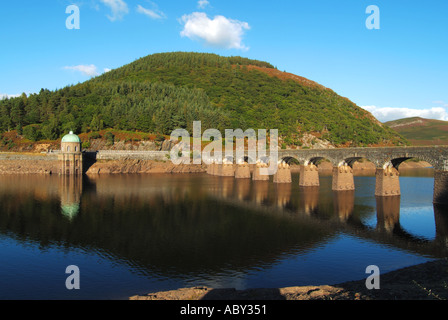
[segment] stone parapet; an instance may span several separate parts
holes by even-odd
[[[24,160],[29,161],[57,161],[58,159],[59,152],[51,153],[20,153],[4,152],[0,152],[0,161],[7,160],[13,161]]]
[[[96,160],[146,160],[165,161],[169,161],[170,153],[169,151],[140,151],[112,150],[102,150],[97,152],[96,156]]]

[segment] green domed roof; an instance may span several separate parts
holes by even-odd
[[[72,142],[81,143],[81,142],[80,138],[71,131],[69,131],[71,132],[63,137],[61,142]]]

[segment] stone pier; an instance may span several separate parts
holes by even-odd
[[[435,170],[434,175],[434,204],[439,204],[448,205],[448,171]]]
[[[244,163],[240,163],[236,165],[236,168],[234,174],[236,179],[249,179],[251,178],[251,174],[249,164],[245,162]]]
[[[436,234],[435,241],[448,248],[448,214],[447,216],[448,209],[448,205],[442,204],[434,204],[434,213],[436,229]]]
[[[235,175],[235,171],[234,164],[232,163],[225,163],[221,165],[218,166],[220,167],[219,171],[219,175],[225,177],[230,177]]]
[[[401,194],[400,189],[399,174],[398,170],[393,167],[386,167],[385,169],[381,168],[377,168],[376,173],[376,179],[375,196],[396,196]]]
[[[300,166],[299,186],[304,187],[315,187],[320,185],[319,182],[319,176],[318,167],[313,164],[308,164],[310,165],[306,165]]]
[[[289,165],[285,163],[282,163],[278,165],[278,169],[276,174],[274,175],[273,180],[274,183],[291,183],[292,181],[290,166]]]
[[[264,163],[257,163],[253,171],[252,179],[255,181],[268,181],[270,180],[270,176],[268,175],[261,175],[260,171],[262,168],[267,169],[268,167],[268,165]]]
[[[207,174],[212,175],[214,175],[214,171],[215,165],[216,164],[212,163],[208,165],[207,168]]]
[[[334,167],[333,170],[332,191],[356,190],[355,189],[353,171],[353,169],[349,166],[345,164],[338,167]]]
[[[222,166],[224,165],[216,163],[214,166],[214,170],[213,171],[215,176],[221,176],[222,174]]]

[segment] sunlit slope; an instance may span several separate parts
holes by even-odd
[[[448,122],[439,120],[427,119],[416,117],[402,119],[384,123],[401,134],[403,136],[413,145],[448,145]]]

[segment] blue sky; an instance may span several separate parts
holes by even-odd
[[[13,95],[38,92],[42,87],[52,90],[87,80],[91,77],[153,53],[179,51],[210,52],[228,56],[238,55],[270,62],[280,70],[306,77],[330,88],[370,111],[382,121],[409,116],[421,116],[429,118],[448,120],[448,0],[416,1],[392,0],[280,0],[276,1],[256,0],[56,0],[49,1],[19,0],[0,2],[0,95]],[[67,29],[66,22],[70,15],[65,12],[68,5],[76,5],[79,9],[80,29]],[[366,20],[371,15],[365,12],[368,5],[376,5],[379,10],[380,29],[367,29]]]

